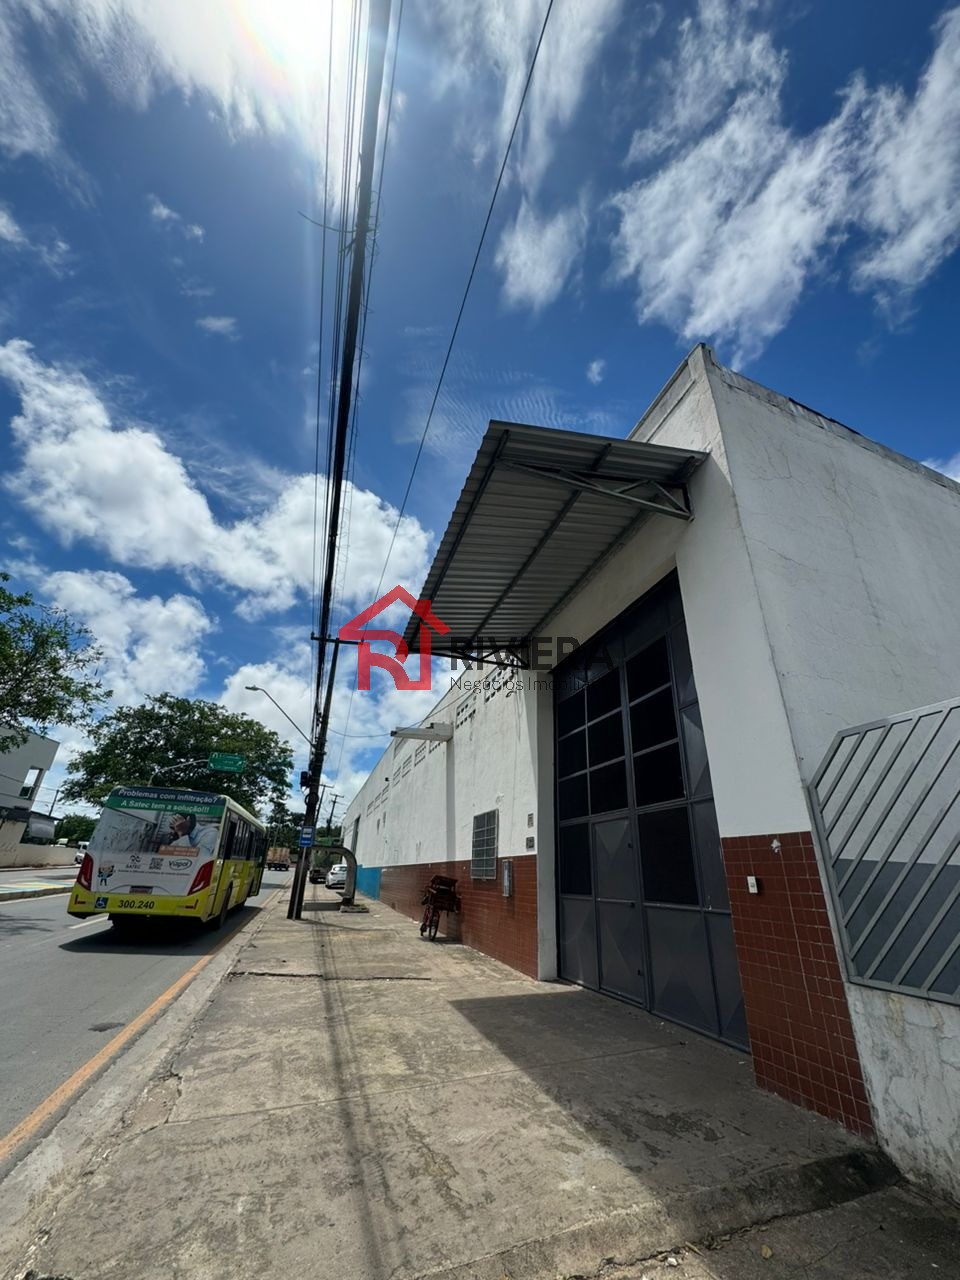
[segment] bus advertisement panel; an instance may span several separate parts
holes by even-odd
[[[67,909],[70,914],[81,916],[106,911],[111,915],[141,914],[186,915],[204,920],[216,914],[224,903],[235,906],[260,889],[265,841],[262,824],[225,796],[201,791],[145,787],[116,787],[107,800],[89,844]]]

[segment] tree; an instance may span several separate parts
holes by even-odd
[[[80,814],[67,814],[56,825],[54,835],[55,840],[64,839],[71,842],[89,841],[96,823],[95,818]]]
[[[95,708],[111,695],[96,677],[96,669],[103,656],[89,631],[59,609],[37,604],[28,593],[15,594],[6,588],[10,575],[0,572],[0,753],[24,744],[31,729],[44,734],[51,725],[87,725]]]
[[[274,804],[267,821],[270,844],[275,847],[296,849],[299,844],[300,833],[305,814],[292,814],[287,807],[285,801],[281,800]]]
[[[99,721],[91,730],[92,748],[77,754],[68,766],[68,778],[61,791],[64,799],[101,803],[115,785],[155,785],[226,793],[243,806],[255,811],[268,802],[279,804],[287,793],[293,761],[290,748],[277,734],[245,714],[232,713],[218,703],[163,694],[149,699],[146,705],[119,708]],[[243,773],[214,772],[207,769],[207,757],[214,751],[241,755],[246,759]]]

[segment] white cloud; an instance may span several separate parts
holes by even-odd
[[[310,667],[312,656],[309,645],[301,640],[284,647],[283,656],[256,663],[244,663],[225,679],[219,701],[231,711],[247,714],[275,732],[292,747],[294,759],[294,775],[308,766],[309,750],[305,741],[281,712],[263,693],[248,690],[246,686],[257,686],[267,690],[294,723],[310,737],[313,696]]]
[[[586,374],[588,381],[594,385],[599,385],[603,380],[605,374],[606,362],[603,358],[596,358],[589,363],[587,367]]]
[[[343,651],[332,703],[331,728],[328,735],[323,777],[348,803],[368,775],[371,755],[380,754],[389,744],[389,731],[395,727],[417,723],[430,710],[449,685],[449,669],[438,670],[433,691],[399,692],[386,675],[369,692],[356,691],[356,651]],[[246,688],[252,684],[266,690],[306,735],[310,734],[313,702],[312,651],[302,641],[285,647],[282,655],[257,663],[245,663],[226,678],[219,700],[231,710],[252,715],[289,742],[294,752],[296,771],[307,766],[309,752],[304,741],[281,712],[263,694]],[[408,665],[418,662],[412,657]]]
[[[856,278],[865,287],[890,286],[908,291],[927,279],[960,242],[960,8],[946,13],[938,25],[939,42],[912,100],[899,89],[880,90],[870,141],[874,153],[865,190],[862,222],[876,240],[863,255]]]
[[[887,282],[905,289],[921,281],[956,244],[960,227],[960,78],[960,9],[948,15],[939,26],[940,42],[913,101],[888,88],[870,89],[861,76],[852,79],[828,123],[802,136],[783,122],[781,97],[787,63],[766,34],[752,32],[751,24],[763,10],[754,0],[701,0],[696,16],[681,23],[676,59],[660,73],[667,95],[651,127],[634,136],[630,158],[635,163],[663,153],[662,167],[612,198],[621,222],[613,245],[615,274],[635,282],[640,321],[661,320],[689,341],[707,338],[735,343],[735,361],[750,360],[786,324],[806,285],[834,261],[837,248],[855,228],[869,237],[854,280],[865,287]]]
[[[0,148],[14,158],[29,154],[51,161],[60,149],[56,120],[41,91],[20,54],[20,21],[23,11],[18,14],[14,5],[0,5]]]
[[[487,144],[476,145],[476,103],[481,84],[492,74],[496,84],[485,106],[497,118],[491,136],[498,165],[513,123],[545,12],[544,0],[488,0],[480,6],[465,5],[459,0],[440,0],[431,7],[431,17],[447,44],[448,57],[437,64],[437,84],[440,91],[459,90],[471,103],[469,127],[476,158],[486,156]],[[620,17],[624,0],[562,0],[551,13],[526,102],[514,154],[522,186],[528,195],[536,190],[552,158],[559,133],[571,123],[580,104],[599,50]]]
[[[752,92],[775,98],[779,92],[786,70],[786,57],[775,49],[768,33],[750,31],[749,19],[759,8],[754,0],[700,0],[695,17],[684,17],[678,25],[678,43],[674,58],[661,60],[654,74],[663,91],[660,109],[653,123],[634,133],[628,156],[628,163],[651,159],[677,143],[683,144],[734,103],[740,90],[748,86]]]
[[[145,697],[165,691],[181,697],[195,692],[206,668],[200,650],[201,642],[216,626],[197,599],[178,593],[167,598],[139,596],[130,581],[120,573],[104,571],[63,572],[46,575],[43,581],[43,594],[89,628],[104,650],[103,683],[113,691],[113,703],[123,706],[142,701]]]
[[[196,299],[206,299],[212,297],[216,291],[213,287],[196,280],[188,280],[182,282],[180,286],[180,291],[183,296]]]
[[[165,204],[155,194],[150,194],[147,198],[149,214],[152,220],[160,225],[175,229],[189,239],[201,241],[204,237],[204,228],[196,224],[187,222],[181,215]]]
[[[504,298],[510,306],[525,306],[538,312],[558,297],[582,252],[585,235],[585,218],[582,209],[576,206],[559,211],[552,217],[541,218],[531,204],[524,198],[515,220],[503,233],[497,251],[495,261],[502,274]]]
[[[960,482],[960,451],[945,459],[932,458],[923,460],[923,465],[938,471],[952,479]]]
[[[240,335],[237,321],[235,317],[227,316],[205,316],[197,319],[195,323],[200,328],[210,334],[225,337],[233,341],[239,340]]]
[[[207,580],[240,593],[238,609],[247,618],[288,608],[311,593],[315,543],[314,476],[289,476],[279,492],[271,474],[269,496],[262,508],[233,523],[219,522],[184,461],[166,448],[156,431],[139,424],[115,425],[107,404],[86,376],[76,370],[40,362],[27,342],[16,338],[0,346],[0,374],[20,397],[21,411],[10,424],[20,466],[7,465],[7,490],[53,535],[68,545],[80,539],[105,551],[117,565],[178,570],[192,581]],[[372,492],[349,485],[344,498],[350,519],[344,531],[343,596],[346,606],[367,605],[380,579],[397,512]],[[418,589],[425,576],[430,535],[408,515],[402,521],[383,581]]]
[[[28,251],[36,254],[52,273],[59,276],[64,269],[69,255],[69,245],[59,237],[46,240],[31,240],[17,222],[10,210],[0,204],[0,239],[11,249],[17,251]]]
[[[8,210],[0,205],[0,239],[15,248],[25,247],[29,243],[22,230]]]
[[[508,174],[517,178],[522,192],[520,210],[502,235],[495,260],[503,276],[504,299],[511,305],[540,310],[560,294],[583,242],[582,211],[567,209],[550,216],[537,211],[535,199],[563,132],[570,126],[581,104],[602,45],[620,18],[624,0],[565,0],[552,9],[514,144]],[[440,61],[436,79],[440,92],[458,90],[466,106],[462,140],[477,163],[491,161],[498,166],[511,131],[546,7],[541,0],[488,0],[481,6],[464,5],[460,0],[441,0],[431,8],[431,17],[447,43],[448,58]],[[477,130],[477,117],[494,117],[494,128]],[[538,243],[537,235],[546,236],[546,243]]]
[[[303,150],[322,162],[328,55],[329,4],[333,4],[334,32],[330,173],[339,174],[351,32],[351,6],[335,2],[303,4],[301,0],[246,0],[232,4],[169,0],[7,0],[0,11],[0,145],[13,155],[32,154],[61,168],[65,159],[55,114],[43,85],[32,72],[28,42],[41,40],[50,58],[60,58],[60,88],[83,93],[83,71],[96,74],[119,101],[142,111],[161,93],[177,92],[186,100],[197,100],[235,138],[258,134],[290,138]],[[356,85],[357,101],[362,91],[362,75]],[[331,200],[338,198],[331,181]]]
[[[623,435],[633,426],[633,407],[625,402],[599,402],[593,393],[582,399],[521,369],[493,368],[475,363],[465,354],[450,371],[434,414],[426,445],[431,454],[455,464],[457,482],[472,459],[490,419],[536,423],[560,429],[590,431],[607,435]],[[432,397],[434,368],[421,372],[417,365],[410,374],[423,380],[407,392],[404,430],[397,437],[404,442],[419,440]]]
[[[156,196],[151,194],[147,198],[150,215],[154,221],[162,223],[176,222],[180,221],[180,216],[167,206],[162,203]]]

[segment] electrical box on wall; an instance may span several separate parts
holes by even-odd
[[[512,859],[501,860],[501,873],[502,895],[507,898],[512,896],[513,884],[513,863]]]

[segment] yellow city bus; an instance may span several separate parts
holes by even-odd
[[[267,843],[265,826],[226,795],[191,790],[145,787],[115,787],[105,804],[82,861],[66,911],[79,918],[106,912],[117,927],[134,926],[136,917],[156,916],[190,918],[221,927],[229,911],[260,891]]]

